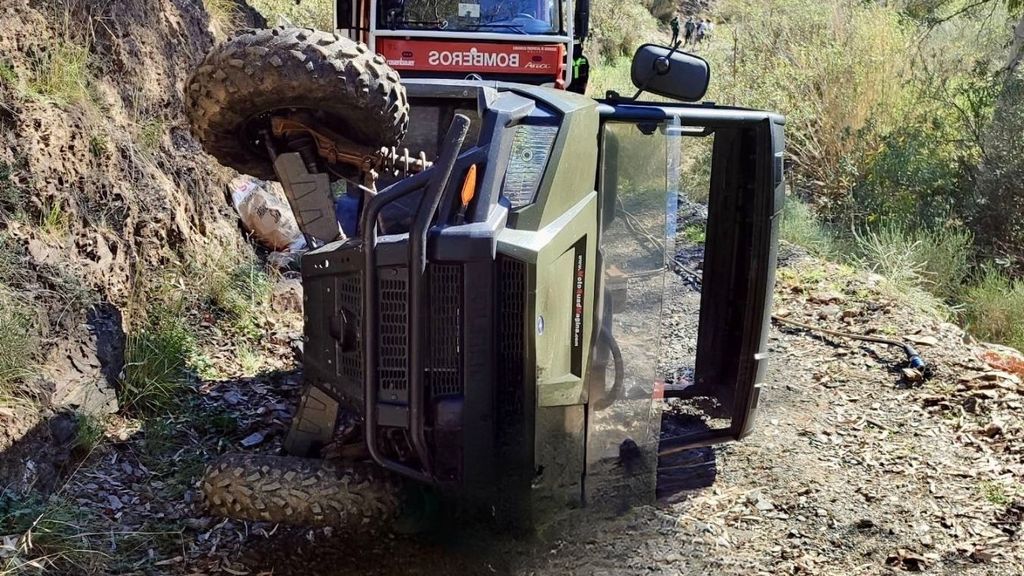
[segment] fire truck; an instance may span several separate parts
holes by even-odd
[[[514,82],[566,89],[580,93],[585,92],[589,66],[581,46],[588,33],[590,0],[338,0],[335,4],[335,27],[339,33],[366,44],[386,58],[388,64],[407,78],[476,79]]]

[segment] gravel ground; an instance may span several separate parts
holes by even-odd
[[[847,330],[911,336],[934,367],[934,377],[922,383],[900,371],[903,356],[898,350],[811,336],[786,329],[772,331],[770,373],[755,433],[742,442],[704,451],[698,459],[714,458],[713,483],[622,514],[584,510],[569,512],[532,539],[514,539],[475,530],[455,530],[429,540],[379,536],[370,539],[312,531],[277,530],[271,537],[250,529],[228,556],[235,570],[280,574],[727,574],[873,574],[908,571],[942,574],[1020,574],[1024,569],[1020,532],[1022,497],[1021,388],[1019,377],[994,370],[977,357],[985,350],[952,325],[924,319],[888,294],[880,279],[808,259],[799,259],[780,274],[776,308],[780,313]],[[212,531],[223,536],[226,525]]]
[[[770,371],[754,434],[741,442],[663,459],[661,501],[624,512],[595,508],[565,512],[531,538],[514,538],[475,527],[458,527],[426,537],[349,533],[227,521],[204,516],[195,487],[204,460],[219,451],[276,451],[293,409],[299,378],[286,354],[294,321],[276,331],[280,372],[202,385],[193,416],[170,420],[165,430],[133,430],[127,422],[107,430],[111,440],[80,463],[58,495],[65,501],[93,512],[95,536],[89,541],[104,554],[122,558],[117,574],[287,574],[320,575],[513,574],[517,575],[746,574],[879,574],[911,570],[937,574],[1024,574],[1021,522],[1024,511],[1024,437],[1022,387],[1012,351],[977,344],[955,326],[923,317],[887,288],[883,279],[796,255],[780,270],[775,308],[779,315],[844,330],[911,338],[934,368],[930,380],[904,371],[901,351],[772,327]]]

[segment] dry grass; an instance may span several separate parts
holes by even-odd
[[[54,238],[61,238],[67,235],[71,226],[71,214],[66,211],[63,205],[60,201],[56,201],[45,208],[39,222],[39,227],[42,232],[47,235]]]
[[[969,328],[974,335],[986,340],[1006,344],[1024,350],[1024,317],[1021,312],[1024,308],[1024,280],[1012,280],[1000,270],[989,268],[982,275],[978,282],[967,290],[964,315]]]
[[[193,278],[201,278],[202,282],[195,287],[199,308],[210,312],[216,320],[224,322],[222,329],[227,329],[239,336],[252,339],[258,336],[263,320],[267,316],[271,289],[271,281],[262,263],[251,253],[242,255],[229,251],[223,247],[217,247],[186,264],[186,275]]]
[[[203,0],[203,3],[209,16],[210,26],[216,37],[223,37],[242,26],[242,18],[237,8],[237,3],[233,0]]]
[[[136,140],[143,150],[150,151],[159,149],[161,143],[168,130],[168,126],[167,122],[160,118],[149,118],[136,125]]]
[[[250,0],[249,4],[263,15],[267,20],[270,26],[279,25],[282,17],[295,26],[309,27],[329,31],[334,29],[334,20],[333,5],[331,0],[303,0],[300,4],[292,0]]]
[[[645,42],[660,41],[667,44],[671,36],[659,29],[657,20],[643,4],[635,2],[621,2],[614,0],[597,0],[591,4],[590,36],[587,42],[587,49],[592,65],[599,69],[607,65],[618,68],[624,64],[619,59],[623,57],[631,57],[636,47]],[[628,75],[628,64],[626,68]]]
[[[35,363],[34,354],[39,345],[39,334],[36,324],[36,315],[31,303],[22,298],[4,284],[0,284],[0,397],[9,398],[15,395],[14,388],[17,383],[31,374]]]
[[[63,39],[56,42],[45,55],[38,57],[33,61],[32,73],[27,86],[29,94],[33,95],[60,105],[72,105],[86,103],[91,100],[90,87],[92,77],[89,68],[90,55],[88,47]]]
[[[780,226],[780,238],[788,242],[802,247],[810,253],[820,257],[827,258],[835,255],[835,237],[819,220],[815,215],[811,206],[797,198],[787,198],[785,204]]]
[[[0,527],[4,534],[15,538],[0,562],[0,576],[27,574],[65,573],[88,574],[94,573],[95,562],[104,556],[96,544],[91,544],[85,533],[93,531],[86,529],[87,514],[58,496],[47,498],[34,494],[22,495],[5,492],[0,494]]]
[[[865,167],[868,152],[876,150],[885,134],[902,121],[913,90],[906,81],[911,59],[895,56],[908,54],[914,40],[910,31],[901,21],[896,10],[871,3],[834,2],[824,3],[813,0],[731,0],[721,4],[722,17],[729,23],[718,27],[707,55],[715,72],[710,99],[723,103],[774,110],[787,115],[787,149],[798,164],[794,174],[821,195],[816,204],[830,209],[829,203],[844,199]]]

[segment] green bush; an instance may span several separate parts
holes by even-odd
[[[989,254],[1008,254],[1017,260],[1018,267],[1024,270],[1024,153],[1024,72],[1019,72],[1017,76],[1007,80],[999,101],[995,115],[985,135],[985,154],[979,170],[975,199],[970,216],[972,227],[977,232],[980,246]]]
[[[119,402],[122,409],[144,415],[163,413],[175,406],[186,389],[188,378],[188,361],[195,349],[195,341],[182,307],[160,303],[149,309],[145,320],[140,328],[129,333],[126,339],[124,372],[119,391]]]
[[[990,267],[983,272],[977,283],[969,288],[964,299],[964,317],[971,332],[978,337],[986,340],[1010,345],[1024,351],[1024,281],[1011,279],[1002,271]]]
[[[595,67],[616,62],[619,57],[631,57],[636,48],[645,42],[661,40],[664,45],[670,38],[668,33],[659,31],[657,21],[643,4],[636,2],[621,2],[613,0],[595,0],[591,5],[590,35],[587,46],[587,52]]]
[[[958,207],[957,199],[964,188],[964,167],[958,159],[958,147],[943,135],[919,126],[900,127],[882,139],[879,151],[868,159],[865,176],[853,189],[853,201],[847,218],[855,222],[896,221],[925,226],[940,226]]]
[[[993,99],[991,59],[1005,38],[997,22],[968,21],[934,29],[901,15],[899,8],[878,3],[820,2],[813,0],[725,0],[720,9],[728,24],[721,26],[716,49],[707,53],[717,74],[711,86],[711,98],[721,102],[776,110],[787,116],[787,152],[795,159],[791,181],[803,194],[808,194],[824,218],[846,228],[895,219],[912,227],[939,227],[951,213],[961,213],[970,191],[966,176],[980,157],[979,131],[990,113]],[[964,39],[964,29],[971,30],[971,40]]]
[[[834,235],[830,231],[814,214],[812,206],[797,198],[790,197],[786,200],[780,225],[780,236],[782,240],[804,248],[810,253],[820,257],[827,257],[833,254],[835,241]]]
[[[198,289],[204,296],[204,305],[208,307],[218,319],[226,321],[232,329],[244,336],[255,337],[266,313],[271,291],[271,282],[262,264],[251,254],[240,259],[225,254],[220,257],[192,264],[202,282]]]
[[[912,230],[896,224],[889,224],[854,233],[854,243],[853,262],[884,276],[900,286],[925,290],[941,298],[955,300],[958,296],[971,265],[972,235],[964,229],[951,227],[933,230]]]

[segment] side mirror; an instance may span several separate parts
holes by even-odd
[[[631,77],[633,84],[641,91],[646,91],[662,96],[690,102],[698,101],[706,94],[710,80],[710,67],[707,61],[697,56],[667,47],[651,44],[646,44],[637,49],[632,61]]]

